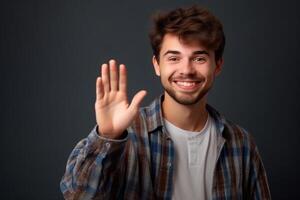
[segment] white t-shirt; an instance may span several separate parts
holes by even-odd
[[[199,132],[188,131],[181,129],[164,119],[166,129],[174,143],[175,150],[174,181],[172,197],[173,200],[190,200],[199,199],[203,200],[207,199],[211,199],[213,175],[217,157],[217,135],[214,119],[209,116],[203,129]]]

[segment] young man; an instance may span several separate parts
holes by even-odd
[[[215,78],[221,71],[223,63],[222,55],[225,44],[225,39],[222,26],[218,19],[205,9],[198,6],[194,6],[187,8],[180,8],[157,16],[150,37],[154,55],[153,62],[156,75],[160,77],[164,90],[164,94],[155,100],[150,106],[139,109],[139,106],[147,91],[140,91],[134,97],[131,103],[127,101],[126,80],[126,68],[122,63],[118,68],[115,60],[110,60],[108,64],[103,64],[101,68],[101,76],[96,79],[96,99],[95,108],[97,125],[88,136],[77,144],[70,156],[67,164],[66,171],[60,186],[65,199],[241,199],[270,199],[270,193],[264,168],[256,146],[250,134],[239,126],[227,120],[212,107],[207,104],[207,94],[213,84]]]

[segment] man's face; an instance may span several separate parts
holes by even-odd
[[[209,50],[198,44],[186,44],[179,40],[178,36],[170,34],[166,34],[164,37],[159,57],[159,61],[153,56],[153,65],[154,65],[156,74],[161,77],[161,81],[167,95],[173,98],[177,102],[184,105],[191,105],[200,101],[207,93],[212,86],[215,76],[219,74],[223,63],[222,59],[216,62],[214,52],[215,51]]]

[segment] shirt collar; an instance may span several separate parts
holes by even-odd
[[[146,113],[147,123],[148,132],[151,133],[155,131],[156,129],[161,128],[162,128],[164,124],[163,119],[161,105],[162,107],[162,102],[164,98],[164,95],[162,94],[152,102],[149,106],[145,108]],[[206,103],[206,107],[211,117],[215,120],[218,131],[218,132],[222,134],[224,127],[226,123],[226,120],[224,116],[220,114],[217,110],[210,105]]]

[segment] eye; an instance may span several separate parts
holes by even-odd
[[[194,60],[192,61],[199,63],[203,63],[207,60],[203,57],[196,57],[192,59]]]
[[[179,61],[179,57],[173,56],[169,57],[168,56],[168,61],[175,62]]]

